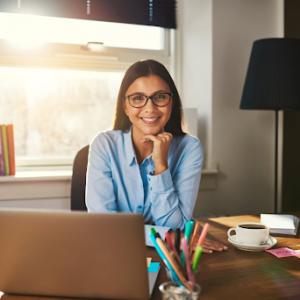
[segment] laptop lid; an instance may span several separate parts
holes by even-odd
[[[88,298],[135,299],[149,299],[148,275],[146,261],[146,250],[144,232],[144,218],[138,214],[112,213],[108,214],[64,211],[37,211],[15,210],[0,210],[0,290],[6,293],[51,296]]]

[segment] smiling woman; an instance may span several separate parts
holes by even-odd
[[[114,212],[121,211],[143,213],[146,223],[167,226],[173,229],[179,228],[183,229],[187,221],[191,220],[199,186],[203,161],[203,150],[199,140],[195,137],[187,134],[182,130],[183,119],[181,101],[173,80],[165,67],[157,61],[151,60],[143,60],[132,65],[125,74],[120,88],[116,110],[113,130],[99,133],[91,143],[87,176],[86,203],[89,211],[108,212]]]

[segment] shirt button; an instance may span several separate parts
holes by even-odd
[[[140,205],[139,204],[138,209],[142,209],[142,206]]]
[[[151,181],[150,177],[149,179],[148,177],[148,181]]]
[[[152,187],[150,187],[150,190],[152,190]]]

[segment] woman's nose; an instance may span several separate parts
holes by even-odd
[[[153,111],[157,109],[157,106],[154,105],[152,99],[149,98],[145,106],[144,107],[145,110],[148,111]]]

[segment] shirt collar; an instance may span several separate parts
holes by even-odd
[[[134,149],[132,139],[132,126],[131,126],[129,131],[124,133],[125,149],[126,156],[128,164],[129,165],[131,165],[135,159],[136,163],[137,163],[136,155]],[[145,159],[148,159],[151,164],[154,165],[153,161],[152,160],[152,154],[154,153],[152,153]]]
[[[133,147],[132,138],[132,125],[130,129],[128,132],[124,133],[125,151],[127,161],[130,166],[132,164],[134,160],[137,161],[136,158],[135,152]]]

